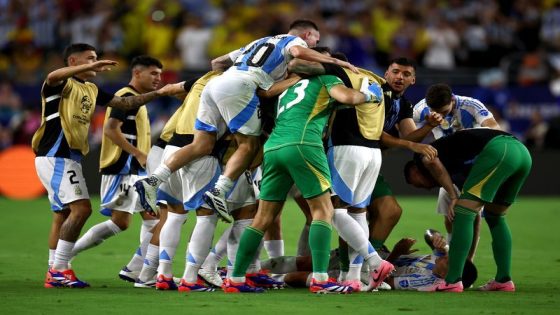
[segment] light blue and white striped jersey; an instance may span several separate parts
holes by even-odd
[[[288,62],[293,58],[289,53],[289,49],[294,46],[299,46],[308,47],[306,42],[299,37],[286,34],[266,37],[254,41],[248,45],[236,51],[229,53],[230,59],[234,61],[234,65],[225,72],[240,72],[248,73],[254,78],[255,82],[261,89],[268,90],[274,82],[278,81],[284,78],[286,74]]]
[[[394,290],[418,290],[432,285],[437,278],[433,273],[433,268],[435,267],[436,255],[425,255],[421,256],[415,255],[402,255],[394,263],[396,269],[393,276],[394,278]]]
[[[482,122],[493,117],[492,113],[478,100],[470,97],[456,95],[452,95],[455,100],[455,108],[444,118],[444,122],[439,126],[432,129],[433,140],[452,134],[459,130],[467,128],[474,128],[481,127]],[[425,99],[423,99],[415,105],[413,111],[413,118],[418,128],[422,127],[426,122],[425,117],[430,114],[430,109],[427,104]]]

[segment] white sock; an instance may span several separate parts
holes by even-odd
[[[159,264],[159,246],[151,244],[149,244],[146,253],[142,269],[139,275],[139,281],[146,282],[152,280],[156,273],[157,273],[157,269]]]
[[[217,188],[226,195],[230,192],[233,187],[234,182],[229,178],[223,175],[220,175],[215,185],[215,188]]]
[[[349,247],[353,248],[361,255],[371,268],[376,269],[380,265],[382,260],[377,253],[369,241],[366,235],[363,231],[359,223],[354,220],[347,212],[346,209],[336,209],[332,221],[334,226],[337,230],[339,235],[348,243]]]
[[[170,176],[172,172],[171,171],[164,163],[161,163],[154,171],[151,176],[152,177],[156,178],[158,181],[157,185],[161,184],[162,182],[166,182]]]
[[[183,277],[187,282],[192,283],[196,282],[197,278],[198,270],[206,258],[212,245],[214,232],[217,224],[217,215],[215,214],[205,216],[197,216],[197,221],[192,233],[190,242],[189,243],[186,254],[186,262],[185,271]]]
[[[349,266],[349,270],[346,277],[347,280],[360,280],[360,276],[363,262],[364,260],[363,256],[359,254],[356,250],[351,247],[348,248],[349,254],[349,259],[350,263]],[[366,238],[369,234],[369,230],[367,222],[366,213],[365,212],[361,213],[348,213],[349,216],[357,222],[366,236]]]
[[[261,262],[261,267],[266,270],[268,270],[272,273],[277,274],[284,274],[292,272],[298,272],[297,268],[296,257],[292,256],[282,256],[280,257],[272,258]]]
[[[146,254],[148,246],[154,233],[148,232],[144,235],[144,240],[143,240],[135,253],[130,261],[126,266],[129,270],[133,271],[137,271],[141,270],[144,262],[144,258]]]
[[[145,238],[146,233],[151,233],[152,229],[156,226],[159,221],[159,220],[155,219],[157,220],[143,220],[142,223],[140,233],[140,242],[142,243]]]
[[[68,269],[68,263],[72,256],[72,252],[75,245],[75,243],[66,241],[59,239],[57,245],[53,267],[54,270],[61,271]]]
[[[49,249],[48,263],[49,269],[52,268],[53,264],[54,264],[55,256],[56,249]]]
[[[227,240],[232,229],[231,224],[222,234],[220,238],[214,247],[210,252],[204,262],[202,268],[207,270],[216,271],[219,263],[224,255],[227,255]]]
[[[161,230],[160,235],[159,258],[158,274],[162,274],[167,278],[172,277],[172,261],[176,251],[178,244],[180,240],[181,228],[187,217],[187,213],[183,214],[179,214],[171,212],[168,212],[168,217]]]
[[[310,225],[305,224],[301,232],[298,242],[297,251],[296,255],[299,256],[311,256],[311,252],[309,246],[309,233]]]
[[[264,243],[264,247],[268,254],[269,258],[274,258],[282,256],[284,256],[284,241],[282,240],[265,240]]]
[[[253,221],[253,219],[246,219],[242,220],[238,220],[233,222],[231,231],[228,237],[227,242],[227,254],[228,260],[227,267],[228,271],[227,273],[229,279],[233,271],[233,266],[234,266],[240,238],[245,228],[250,225]]]
[[[312,278],[316,280],[318,282],[323,282],[328,280],[328,273],[314,273],[316,272],[312,273]]]
[[[100,244],[105,240],[121,232],[121,229],[111,220],[107,220],[92,227],[81,237],[79,238],[74,247],[72,255],[75,256],[82,251],[96,246]]]

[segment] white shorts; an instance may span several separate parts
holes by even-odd
[[[329,148],[328,153],[328,162],[331,173],[332,189],[339,198],[350,206],[360,208],[365,207],[369,205],[372,193],[380,170],[382,158],[380,149],[357,146],[344,145]]]
[[[261,133],[261,122],[260,115],[259,100],[256,94],[257,85],[249,74],[238,72],[231,74],[227,72],[222,75],[211,79],[204,88],[201,97],[195,125],[195,129],[210,132],[216,132],[219,139],[225,132],[226,126],[233,133],[239,133],[252,136],[259,136]]]
[[[51,209],[55,211],[59,211],[67,208],[67,204],[77,200],[85,199],[89,199],[88,191],[85,179],[83,175],[81,163],[69,159],[57,157],[47,157],[41,156],[35,158],[35,165],[38,176],[43,185],[48,192],[48,197],[51,205]]]
[[[440,187],[438,197],[437,204],[436,213],[446,216],[448,212],[449,206],[451,202],[451,198],[447,192],[444,188]],[[458,195],[460,195],[460,192],[457,186],[453,185]]]
[[[256,203],[254,188],[252,184],[252,176],[251,172],[247,171],[239,177],[237,181],[235,181],[234,186],[228,197],[227,196],[228,208],[232,211]]]
[[[158,190],[157,197],[158,201],[167,201],[168,204],[175,205],[182,204],[186,210],[195,210],[201,207],[211,209],[202,199],[203,193],[211,189],[214,185],[221,173],[221,168],[218,159],[212,156],[205,156],[192,162],[171,174],[167,182],[163,183]],[[165,160],[172,154],[181,148],[180,147],[167,145],[164,151],[163,158]]]
[[[153,145],[149,151],[147,157],[146,167],[146,171],[150,176],[153,172],[162,162],[163,155],[164,149],[158,146],[154,145]]]
[[[144,211],[139,201],[138,195],[134,189],[134,183],[146,177],[147,176],[133,175],[102,175],[100,194],[101,201],[100,212],[104,215],[111,216],[111,210],[126,212],[132,214]]]

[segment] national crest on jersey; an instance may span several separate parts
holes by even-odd
[[[285,34],[280,35],[265,37],[254,41],[245,47],[230,55],[230,57],[235,57],[234,64],[228,71],[244,71],[255,75],[256,82],[260,88],[267,90],[271,87],[274,82],[283,79],[287,71],[287,65],[292,57],[289,53],[289,49],[293,46],[300,46],[307,47],[306,41],[296,36]]]
[[[32,146],[35,152],[41,156],[58,156],[72,158],[65,155],[85,155],[89,152],[88,135],[91,119],[95,110],[95,102],[98,92],[97,86],[93,83],[80,81],[74,78],[70,78],[60,87],[48,87],[44,82],[42,90],[42,119],[41,125],[34,135],[32,141]],[[52,90],[58,89],[59,92],[53,95],[45,96],[43,91],[48,88]],[[60,146],[66,146],[65,149]],[[62,149],[65,153],[60,152]]]

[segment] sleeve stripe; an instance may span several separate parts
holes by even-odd
[[[46,103],[50,102],[57,99],[61,98],[61,94],[57,94],[50,96],[45,99]]]
[[[46,121],[49,121],[60,116],[60,114],[61,113],[58,112],[54,113],[46,117]]]

